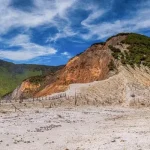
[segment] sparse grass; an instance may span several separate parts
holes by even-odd
[[[100,43],[95,43],[90,46],[101,45],[105,45],[105,42],[98,42]]]
[[[114,37],[126,35],[129,35],[131,33],[119,33],[119,34],[112,36],[106,40],[106,42],[113,38]]]
[[[128,49],[129,49],[129,53],[126,53],[125,57],[124,60],[125,58],[125,63],[128,64],[132,65],[136,64],[138,65],[142,64],[146,66],[150,67],[150,38],[143,35],[135,34],[131,33],[133,34],[129,34],[125,40],[124,39],[123,43],[128,44],[130,45]]]
[[[37,76],[34,76],[29,78],[29,82],[35,84],[39,84],[43,82],[46,76],[41,76],[43,75],[39,76],[41,75]]]
[[[143,35],[132,33],[130,34],[128,34],[127,38],[123,41],[122,42],[122,43],[130,45],[128,49],[129,49],[129,52],[126,51],[122,52],[117,48],[114,47],[110,45],[109,48],[110,48],[112,52],[112,56],[116,59],[119,60],[125,65],[130,64],[128,65],[134,66],[135,64],[139,66],[142,64],[146,66],[150,67],[150,38]]]

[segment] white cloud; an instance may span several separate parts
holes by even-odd
[[[28,12],[22,11],[18,9],[13,8],[10,4],[11,4],[12,0],[1,0],[0,3],[0,34],[6,33],[11,29],[15,27],[20,27],[31,28],[39,26],[45,24],[54,25],[55,27],[56,22],[54,21],[57,16],[59,16],[59,17],[67,20],[67,18],[65,16],[66,13],[69,8],[73,5],[76,0],[64,0],[66,1],[58,0],[51,1],[49,0],[34,0],[34,6],[35,6],[32,10]]]
[[[90,27],[92,24],[92,22],[98,18],[99,18],[107,11],[105,10],[100,10],[93,8],[92,14],[91,12],[88,17],[84,20],[81,22],[81,26],[82,25],[86,27]]]
[[[66,52],[61,53],[61,55],[68,57],[66,58],[71,58],[72,57],[70,53],[65,51]]]
[[[66,1],[60,0],[33,0],[34,7],[29,11],[22,11],[13,7],[10,5],[13,0],[0,0],[0,34],[6,33],[11,29],[18,27],[23,27],[26,29],[34,28],[44,24],[48,26],[52,26],[57,28],[58,32],[52,37],[48,37],[47,42],[54,42],[61,38],[64,38],[77,36],[85,40],[89,40],[93,38],[93,37],[99,39],[107,37],[118,32],[124,32],[122,31],[130,32],[134,32],[144,28],[150,28],[150,21],[149,17],[150,9],[149,11],[150,2],[146,2],[138,9],[137,14],[133,17],[127,20],[125,19],[121,20],[109,21],[96,23],[95,20],[98,18],[102,17],[105,13],[109,11],[112,3],[110,3],[110,6],[104,9],[103,7],[101,8],[93,3],[88,4],[77,0],[64,0]],[[82,34],[80,30],[76,30],[71,26],[74,21],[71,17],[69,19],[68,15],[74,10],[80,9],[90,12],[87,18],[81,21],[81,29],[87,29],[88,33]]]
[[[69,27],[70,26],[65,26],[62,30],[61,28],[60,30],[55,36],[48,38],[47,42],[55,42],[59,39],[63,38],[72,37],[78,34],[76,33],[78,32],[72,31],[74,30]]]
[[[143,29],[149,29],[150,27],[150,20],[149,16],[150,12],[149,6],[150,8],[150,2],[147,2],[147,4],[141,5],[141,6],[137,11],[134,17],[131,17],[127,19],[124,19],[112,21],[106,20],[106,22],[94,23],[93,22],[98,18],[100,19],[101,16],[107,12],[107,10],[101,10],[93,9],[93,10],[86,19],[81,22],[82,26],[88,30],[88,33],[84,34],[80,34],[80,35],[84,40],[97,39],[97,40],[105,38],[120,32],[137,32]],[[96,13],[97,11],[98,13],[98,14]],[[130,16],[130,14],[127,15]]]
[[[69,20],[66,16],[66,14],[68,10],[77,0],[64,0],[66,1],[58,0],[33,0],[34,6],[30,11],[26,12],[13,7],[9,4],[11,4],[13,0],[0,0],[0,35],[5,34],[10,30],[14,28],[23,27],[24,29],[28,29],[37,27],[45,24],[49,26],[53,26],[57,28],[59,31],[51,41],[55,41],[60,38],[64,38],[69,36],[73,36],[74,34],[73,30],[70,28],[69,30]],[[20,46],[19,50],[8,50],[0,49],[0,58],[4,58],[17,61],[24,60],[29,60],[37,57],[39,56],[56,54],[57,50],[51,47],[46,46],[42,46],[31,42],[30,39],[30,35],[25,34],[21,34],[9,40],[8,40],[0,38],[1,42],[6,44],[10,47]],[[64,26],[62,25],[62,21],[56,21],[55,22],[56,18],[62,19],[64,23],[64,21],[66,21],[68,25]]]
[[[0,35],[5,34],[11,29],[21,27],[27,30],[31,28],[35,28],[40,26],[45,25],[49,27],[56,27],[58,31],[53,37],[48,37],[47,42],[56,42],[58,39],[65,38],[77,37],[77,39],[81,39],[81,43],[87,40],[99,40],[110,36],[119,32],[137,32],[143,29],[150,29],[150,20],[149,16],[150,12],[150,2],[145,3],[139,7],[134,17],[130,17],[130,14],[126,14],[129,16],[128,19],[124,19],[112,21],[108,20],[101,22],[96,22],[97,18],[100,19],[104,15],[110,10],[103,7],[99,8],[100,7],[93,4],[92,5],[87,3],[82,2],[79,0],[33,0],[34,7],[29,9],[31,11],[22,11],[16,8],[12,7],[11,2],[14,0],[0,0]],[[31,42],[30,35],[25,34],[21,34],[15,37],[10,40],[5,40],[0,37],[0,41],[6,44],[11,47],[16,47],[16,46],[20,47],[19,50],[13,50],[7,49],[9,50],[0,49],[0,57],[9,59],[14,60],[27,60],[35,58],[39,56],[48,55],[53,55],[58,51],[50,46],[42,46],[35,43]],[[88,12],[88,16],[81,21],[80,24],[76,24],[70,15],[73,11],[75,16],[79,9]],[[70,58],[71,56],[69,52],[64,52],[60,55]],[[77,30],[71,25],[78,25]],[[82,30],[88,31],[83,34]],[[80,17],[79,14],[76,16]],[[72,41],[75,39],[71,39]]]
[[[12,47],[18,46],[20,47],[19,50],[14,50],[16,49],[11,50],[7,50],[6,48],[6,50],[0,49],[0,57],[3,58],[4,58],[17,61],[23,60],[27,60],[32,59],[36,57],[47,55],[52,55],[56,54],[57,50],[51,47],[47,46],[43,46],[33,43],[30,41],[30,37],[27,35],[22,34],[20,35],[19,35],[15,37],[10,40],[3,39],[3,42],[7,44],[11,47],[14,48]]]

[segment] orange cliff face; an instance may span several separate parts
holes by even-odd
[[[34,84],[30,82],[28,81],[30,80],[25,80],[27,81],[23,81],[22,84],[13,91],[9,98],[14,99],[26,98],[31,97],[35,94],[35,90],[36,92],[38,88],[39,90],[40,84]]]
[[[69,84],[76,83],[86,83],[107,78],[107,77],[109,70],[108,65],[110,62],[112,57],[109,50],[104,48],[104,45],[100,44],[96,44],[92,46],[83,53],[71,59],[66,65],[60,72],[58,75],[57,80],[52,83],[39,92],[34,96],[38,97],[43,96],[58,92],[61,92],[67,89]]]
[[[38,84],[34,84],[32,83],[28,80],[24,81],[21,85],[19,90],[20,92],[20,97],[32,97],[35,93],[40,87],[42,85]]]
[[[116,36],[111,38],[105,43],[99,44],[101,43],[95,44],[94,44],[89,48],[81,54],[76,56],[73,58],[69,60],[65,67],[58,71],[52,76],[51,75],[47,76],[44,80],[44,85],[42,82],[42,88],[40,85],[36,87],[32,86],[32,83],[25,82],[24,86],[22,88],[22,93],[24,93],[26,88],[27,89],[33,89],[30,91],[35,91],[31,93],[36,97],[39,97],[49,95],[51,94],[65,91],[68,88],[69,84],[76,83],[87,83],[99,80],[102,80],[107,78],[109,74],[109,67],[108,67],[110,63],[113,58],[111,54],[111,50],[109,49],[109,45],[113,45],[114,46],[116,45],[126,38],[125,34],[120,36]],[[31,85],[32,88],[30,88],[30,83]]]
[[[35,91],[37,90],[38,87],[39,89],[40,85],[41,84],[34,84],[30,83],[27,79],[27,81],[25,81],[22,83],[20,88],[21,92]]]

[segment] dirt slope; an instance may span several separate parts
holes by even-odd
[[[101,81],[97,81],[85,84],[71,84],[69,88],[66,92],[68,96],[74,96],[76,92],[77,93],[81,93],[80,97],[78,101],[78,105],[88,104],[89,105],[108,105],[113,104],[129,106],[139,106],[141,105],[146,106],[150,106],[150,69],[143,67],[139,68],[137,67],[134,69],[129,66],[127,67],[121,67],[119,73],[105,80]]]
[[[95,44],[94,44],[84,52],[81,54],[71,59],[66,65],[60,72],[59,75],[57,73],[57,80],[52,83],[36,94],[36,98],[37,97],[48,95],[54,93],[63,91],[67,89],[69,84],[76,83],[88,83],[94,81],[102,80],[107,78],[109,75],[109,65],[111,61],[113,58],[110,51],[109,46],[110,45],[116,46],[119,43],[126,38],[126,35],[121,35],[123,36],[117,36],[112,38],[105,43]]]
[[[64,68],[57,72],[52,76],[45,77],[43,81],[39,85],[41,86],[35,86],[27,80],[20,86],[18,91],[20,91],[20,96],[27,95],[26,92],[32,93],[31,97],[41,97],[55,93],[63,92],[68,89],[69,85],[75,83],[89,83],[95,81],[100,81],[106,79],[100,83],[102,88],[99,93],[101,93],[100,97],[103,97],[103,99],[107,99],[116,100],[116,96],[118,96],[118,101],[124,99],[122,96],[122,92],[126,86],[123,85],[131,82],[136,84],[142,83],[142,87],[143,86],[149,85],[149,70],[144,67],[139,69],[139,67],[142,63],[149,64],[149,56],[148,50],[144,47],[149,45],[150,39],[144,36],[136,34],[119,34],[110,38],[104,43],[98,43],[94,44],[81,54],[80,54],[69,60],[69,61]],[[129,66],[120,71],[119,67],[128,65],[132,65],[132,68]],[[119,95],[117,90],[117,89],[121,90]],[[94,88],[90,90],[92,94]],[[135,63],[138,67],[134,68]],[[28,84],[27,88],[23,87]],[[105,89],[109,93],[105,93]],[[136,85],[137,87],[140,85]],[[14,97],[16,93],[15,92]],[[142,53],[147,53],[145,54]],[[104,81],[104,86],[103,84]]]

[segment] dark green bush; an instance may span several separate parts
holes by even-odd
[[[136,63],[139,67],[142,64],[146,66],[150,67],[150,38],[143,35],[131,33],[132,34],[128,34],[127,38],[123,41],[121,42],[129,45],[128,49],[130,50],[128,52],[125,50],[123,54],[119,49],[118,49],[112,46],[109,46],[112,52],[112,56],[116,59],[121,60],[122,64],[126,65],[127,64],[134,66]]]
[[[111,60],[108,66],[109,70],[112,71],[116,69],[116,67],[113,60]]]
[[[33,83],[34,84],[38,84],[42,82],[45,78],[45,76],[41,76],[43,75],[39,76],[34,76],[29,78],[29,82]]]
[[[127,37],[122,43],[128,44],[130,45],[128,49],[129,49],[128,55],[127,53],[126,55],[126,64],[133,64],[131,65],[135,64],[139,65],[142,64],[148,66],[150,66],[150,38],[143,35],[132,33],[133,34],[129,34]]]

